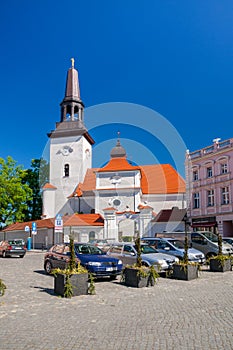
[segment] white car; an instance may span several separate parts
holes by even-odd
[[[147,244],[141,243],[141,254],[142,264],[146,266],[150,266],[154,265],[155,269],[159,272],[164,272],[172,268],[173,264],[180,261],[177,257],[162,253],[156,252],[158,251],[151,247]],[[116,243],[111,245],[106,254],[115,257],[123,261],[123,266],[136,264],[137,258],[137,253],[135,244],[126,242]]]

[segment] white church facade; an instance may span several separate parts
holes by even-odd
[[[80,96],[78,73],[72,60],[72,67],[68,70],[66,83],[65,96],[61,104],[61,117],[54,130],[49,133],[50,166],[49,181],[43,188],[43,219],[55,218],[58,214],[64,217],[76,214],[81,218],[83,214],[91,216],[97,214],[103,218],[102,227],[98,226],[98,232],[89,231],[85,220],[85,227],[80,226],[77,230],[77,239],[87,241],[92,237],[118,240],[126,236],[133,237],[138,231],[141,236],[151,235],[151,226],[156,216],[161,210],[176,207],[180,209],[186,208],[185,193],[185,181],[170,164],[133,165],[128,161],[126,151],[121,144],[119,136],[115,145],[110,152],[110,158],[107,164],[100,168],[92,168],[92,148],[94,141],[85,126],[84,121],[84,105]]]

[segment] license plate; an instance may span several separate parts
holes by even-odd
[[[106,271],[114,271],[118,269],[115,267],[108,267],[107,266]]]
[[[19,247],[15,247],[16,250],[21,250],[21,248]]]

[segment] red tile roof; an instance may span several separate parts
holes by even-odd
[[[43,189],[56,189],[58,188],[49,183],[46,183],[43,187]]]
[[[10,225],[3,229],[3,231],[11,231],[24,230],[25,228],[25,226],[29,226],[31,230],[32,228],[32,222],[36,222],[37,224],[37,228],[53,228],[54,226],[55,219],[53,218],[48,218],[50,219],[46,219],[33,221],[18,223],[14,223]]]
[[[111,158],[109,162],[102,168],[98,169],[97,172],[102,172],[115,171],[119,171],[136,170],[140,170],[140,167],[138,166],[133,166],[129,163],[125,157],[119,157],[115,158]]]
[[[145,165],[140,167],[142,176],[141,181],[141,185],[143,194],[164,194],[181,193],[185,193],[185,181],[178,173],[170,164],[155,164],[153,165]]]
[[[63,219],[63,225],[66,226],[104,226],[104,221],[103,217],[99,214],[71,214],[73,215],[64,216]]]
[[[83,184],[79,184],[81,192],[87,192],[94,191],[96,187],[96,172],[121,171],[140,170],[141,174],[141,186],[143,194],[166,194],[181,193],[185,193],[185,181],[178,173],[170,164],[158,164],[138,166],[133,166],[124,158],[112,158],[106,166],[100,169],[96,168],[88,169],[84,180]]]
[[[104,226],[104,221],[103,217],[99,214],[71,214],[73,215],[69,215],[63,216],[63,226]],[[36,222],[37,226],[37,229],[44,228],[54,228],[55,224],[55,218],[51,218],[49,219],[38,220],[27,222],[19,223],[15,223],[10,225],[3,230],[4,231],[16,231],[20,230],[20,231],[25,229],[25,226],[29,226],[31,230],[32,226],[32,222]]]

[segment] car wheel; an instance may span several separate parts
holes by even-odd
[[[23,255],[20,255],[20,258],[23,258],[24,257],[24,253]]]
[[[2,253],[2,257],[5,258],[6,258],[6,252],[4,250]]]
[[[52,263],[51,265],[50,261],[46,261],[45,264],[45,268],[44,266],[45,271],[47,274],[51,274],[52,268]]]
[[[206,258],[207,260],[212,257],[216,256],[216,254],[214,253],[208,253],[206,256]]]

